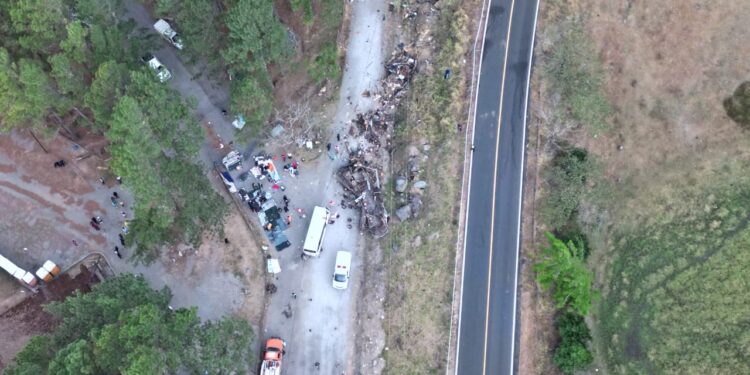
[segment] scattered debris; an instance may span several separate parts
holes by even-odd
[[[386,160],[392,147],[391,134],[394,130],[396,109],[404,97],[412,77],[416,70],[417,60],[408,53],[402,44],[385,65],[386,75],[382,82],[381,90],[374,97],[380,108],[363,113],[357,114],[349,131],[350,136],[359,138],[358,142],[346,143],[349,154],[349,163],[337,171],[337,178],[346,192],[341,207],[358,207],[360,211],[360,219],[359,230],[379,238],[388,233],[389,216],[383,201],[381,180],[384,175],[380,160]],[[403,221],[418,214],[422,204],[421,197],[411,195],[409,199],[409,203],[396,211],[396,215]],[[410,163],[410,172],[408,178],[400,175],[395,182],[395,190],[399,193],[405,193],[409,179],[414,179],[420,169],[418,160],[414,157]],[[374,94],[366,89],[362,96],[369,97]],[[421,190],[427,186],[426,182],[420,181]]]
[[[277,287],[276,285],[272,283],[268,283],[267,285],[266,283],[265,291],[269,294],[273,294],[277,292]]]
[[[383,83],[383,92],[381,98],[381,105],[385,108],[394,109],[404,97],[407,87],[415,71],[418,62],[405,50],[395,51],[392,58],[386,65],[387,74]]]
[[[412,217],[412,209],[410,205],[405,205],[396,210],[396,215],[399,219],[399,220],[403,222]]]
[[[395,183],[395,191],[399,193],[403,193],[406,191],[408,182],[406,178],[402,176],[400,176],[396,178]]]
[[[388,233],[388,214],[383,201],[381,179],[382,172],[380,168],[373,163],[366,161],[361,151],[357,154],[351,154],[348,165],[340,169],[337,173],[337,178],[346,191],[354,198],[346,203],[347,206],[355,206],[361,208],[360,225],[360,231],[367,231],[375,237],[381,237]]]

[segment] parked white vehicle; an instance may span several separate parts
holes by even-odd
[[[313,210],[305,240],[303,246],[303,254],[310,256],[318,256],[321,251],[322,243],[325,233],[329,212],[326,208],[317,206]]]
[[[168,22],[160,18],[153,26],[156,31],[178,49],[182,51],[183,45],[182,41],[180,37],[171,27]]]
[[[147,64],[156,74],[160,82],[164,83],[164,82],[168,81],[172,77],[171,73],[156,57],[151,54],[147,54],[141,58],[143,62]]]
[[[351,259],[351,253],[344,251],[338,251],[336,257],[336,261],[333,276],[332,282],[333,288],[341,290],[347,289],[350,275]]]

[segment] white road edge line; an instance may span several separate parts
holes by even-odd
[[[517,323],[516,319],[518,278],[518,272],[520,261],[520,251],[521,219],[523,197],[523,192],[525,165],[526,143],[526,134],[528,110],[529,94],[530,81],[533,62],[533,58],[535,43],[535,36],[540,0],[536,0],[536,5],[531,42],[529,57],[529,64],[527,72],[525,100],[524,107],[523,140],[524,140],[521,163],[519,199],[518,218],[518,229],[516,243],[516,265],[514,285],[513,312],[513,316],[514,322],[512,332],[511,352],[512,356],[510,372],[512,375],[515,367],[515,334]]]
[[[467,192],[466,211],[464,219],[464,233],[463,250],[461,271],[461,283],[459,299],[458,300],[459,306],[456,348],[456,354],[454,366],[455,368],[454,374],[458,375],[458,366],[460,355],[461,325],[463,305],[462,301],[464,294],[464,281],[466,253],[466,237],[465,235],[469,217],[471,194],[471,178],[473,167],[473,152],[470,151],[469,162]],[[476,117],[479,86],[481,78],[477,75],[473,113],[469,113],[469,119],[466,121],[473,121],[472,125],[471,144],[474,144],[476,125]],[[489,5],[492,0],[483,0],[482,14],[484,13],[485,5],[487,5],[487,13],[484,17],[484,28],[482,34],[482,41],[485,41],[489,16]],[[481,71],[484,49],[482,45],[480,51],[478,72],[481,76]],[[478,29],[474,44],[474,52],[476,48],[479,38],[479,31]],[[472,64],[472,81],[476,73],[475,68],[476,64]],[[466,152],[466,143],[464,152]]]

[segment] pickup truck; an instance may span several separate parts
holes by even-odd
[[[170,72],[156,57],[151,54],[146,54],[140,59],[145,63],[155,72],[159,81],[163,83],[169,80],[172,76]]]
[[[153,26],[156,31],[164,38],[168,41],[179,50],[183,50],[183,45],[182,41],[180,37],[171,27],[169,23],[162,19],[159,19]]]
[[[285,353],[285,342],[281,339],[277,337],[267,339],[260,371],[260,375],[280,375],[281,373],[282,358]]]

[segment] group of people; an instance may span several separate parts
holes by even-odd
[[[289,211],[289,200],[285,194],[283,197],[284,206],[283,209],[285,213],[288,213]]]
[[[54,162],[54,168],[61,168],[65,166],[66,164],[66,163],[64,159],[57,160],[59,161]]]
[[[91,218],[90,224],[96,231],[100,231],[101,230],[100,225],[103,221],[103,220],[100,216],[96,216]]]
[[[113,207],[118,207],[125,208],[125,202],[121,199],[119,194],[115,191],[111,194],[110,200]],[[128,231],[128,224],[125,220],[121,229],[122,233],[118,233],[118,238],[121,246],[125,246],[125,239],[123,233],[127,235]],[[101,217],[96,217],[92,218],[91,225],[97,230],[99,230],[98,226],[102,221]],[[122,259],[119,246],[115,246],[114,251],[115,255],[119,258]],[[124,219],[127,215],[125,211],[120,211]],[[118,175],[117,181],[121,183],[121,179]]]

